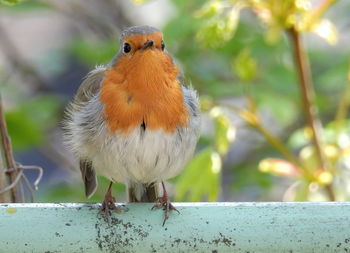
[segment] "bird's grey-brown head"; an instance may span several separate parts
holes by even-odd
[[[162,32],[158,29],[154,27],[148,26],[134,26],[125,29],[121,34],[120,43],[120,50],[114,59],[112,60],[111,65],[114,66],[116,62],[122,58],[131,60],[135,55],[139,55],[141,52],[145,52],[149,49],[155,52],[157,51],[162,53],[168,55],[165,49],[165,45]]]
[[[133,27],[129,27],[125,29],[124,29],[121,35],[120,41],[122,44],[126,37],[127,37],[131,35],[137,34],[144,35],[156,33],[160,33],[162,32],[158,29],[154,27],[148,26],[131,26]]]

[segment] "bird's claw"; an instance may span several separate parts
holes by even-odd
[[[166,221],[169,217],[169,211],[173,211],[172,210],[179,212],[177,213],[180,213],[169,201],[167,196],[164,196],[159,198],[158,197],[157,201],[152,208],[152,210],[156,208],[159,209],[159,208],[163,208],[164,212],[164,220],[162,225],[164,226]]]
[[[110,223],[111,210],[114,210],[114,212],[119,213],[121,213],[122,212],[120,208],[115,205],[115,199],[112,195],[108,194],[106,194],[104,201],[103,201],[101,206],[99,209],[99,214],[104,214],[104,220],[109,223]]]

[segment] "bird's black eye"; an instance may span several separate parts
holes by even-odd
[[[164,50],[165,46],[165,44],[163,40],[161,42],[161,49]]]
[[[131,50],[131,45],[128,43],[124,43],[123,48],[124,53],[129,53]]]

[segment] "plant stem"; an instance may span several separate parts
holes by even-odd
[[[3,164],[3,163],[2,159],[3,160],[1,152],[0,153],[0,190],[5,188],[6,184],[5,173],[5,168]],[[0,195],[0,203],[4,203],[7,202],[7,194],[5,193],[1,194]]]
[[[301,166],[300,162],[296,156],[292,153],[290,151],[283,143],[280,139],[273,135],[264,127],[260,124],[259,125],[253,126],[258,131],[264,136],[266,140],[288,160],[296,166],[296,167],[301,168]]]
[[[7,173],[9,184],[10,184],[15,181],[17,174],[17,170],[15,162],[13,158],[12,147],[10,138],[8,134],[6,124],[3,107],[2,105],[1,94],[0,95],[0,133],[1,139],[2,149],[4,156],[4,166],[7,170],[10,169],[15,169],[8,173]],[[16,187],[11,188],[11,201],[14,203],[18,201]]]
[[[335,119],[337,133],[339,133],[340,129],[343,125],[346,119],[346,117],[349,105],[349,98],[348,100],[350,93],[350,74],[349,72],[348,82],[344,88],[344,90],[342,93],[338,106]]]
[[[312,15],[314,19],[318,18],[322,15],[323,15],[324,12],[328,10],[330,6],[334,4],[334,3],[338,1],[339,0],[324,0],[314,9],[316,10],[314,10]]]
[[[293,28],[287,30],[290,36],[289,36],[293,49],[295,65],[297,70],[299,80],[299,84],[302,97],[303,107],[307,122],[310,127],[312,131],[312,141],[316,151],[316,155],[321,169],[326,171],[328,168],[326,159],[322,149],[321,132],[322,126],[317,114],[317,109],[315,105],[315,95],[311,75],[310,68],[307,55],[304,50],[300,36],[298,32]],[[335,197],[331,185],[325,186],[328,196],[331,201],[335,201]]]
[[[309,29],[311,29],[314,24],[315,26],[315,21],[317,21],[324,13],[324,12],[328,10],[330,6],[337,2],[339,0],[324,0],[310,12],[312,13],[305,18],[307,18],[305,21],[306,27]]]
[[[246,121],[250,126],[254,128],[263,135],[268,142],[283,156],[296,167],[300,169],[303,175],[309,179],[307,180],[312,180],[314,179],[314,175],[308,171],[308,170],[299,160],[285,145],[278,137],[274,135],[265,127],[261,123],[259,119],[257,124],[252,124],[248,121]]]
[[[267,128],[263,126],[257,113],[256,112],[256,106],[254,102],[251,97],[247,96],[249,103],[249,110],[243,110],[238,108],[231,105],[225,104],[225,106],[231,109],[237,113],[248,125],[256,130],[261,133],[264,137],[271,145],[273,147],[283,156],[291,163],[296,167],[301,170],[303,174],[310,180],[314,180],[314,177],[292,152],[289,150],[279,138],[271,133]]]

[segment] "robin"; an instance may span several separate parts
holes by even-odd
[[[185,87],[179,69],[166,49],[161,31],[153,27],[147,26],[134,26],[124,30],[120,38],[121,49],[107,66],[99,66],[90,72],[80,86],[74,99],[68,109],[66,125],[66,139],[70,147],[80,161],[80,168],[85,187],[85,193],[88,198],[95,193],[97,186],[96,174],[100,174],[111,180],[100,210],[109,220],[110,210],[121,211],[114,203],[115,199],[112,195],[112,183],[119,182],[126,184],[130,202],[156,202],[154,208],[163,208],[165,212],[164,223],[169,216],[169,210],[176,210],[169,200],[164,184],[166,179],[176,176],[182,169],[193,154],[199,136],[200,120],[200,111],[196,92],[190,87]],[[159,198],[158,186],[161,182],[164,194]]]

